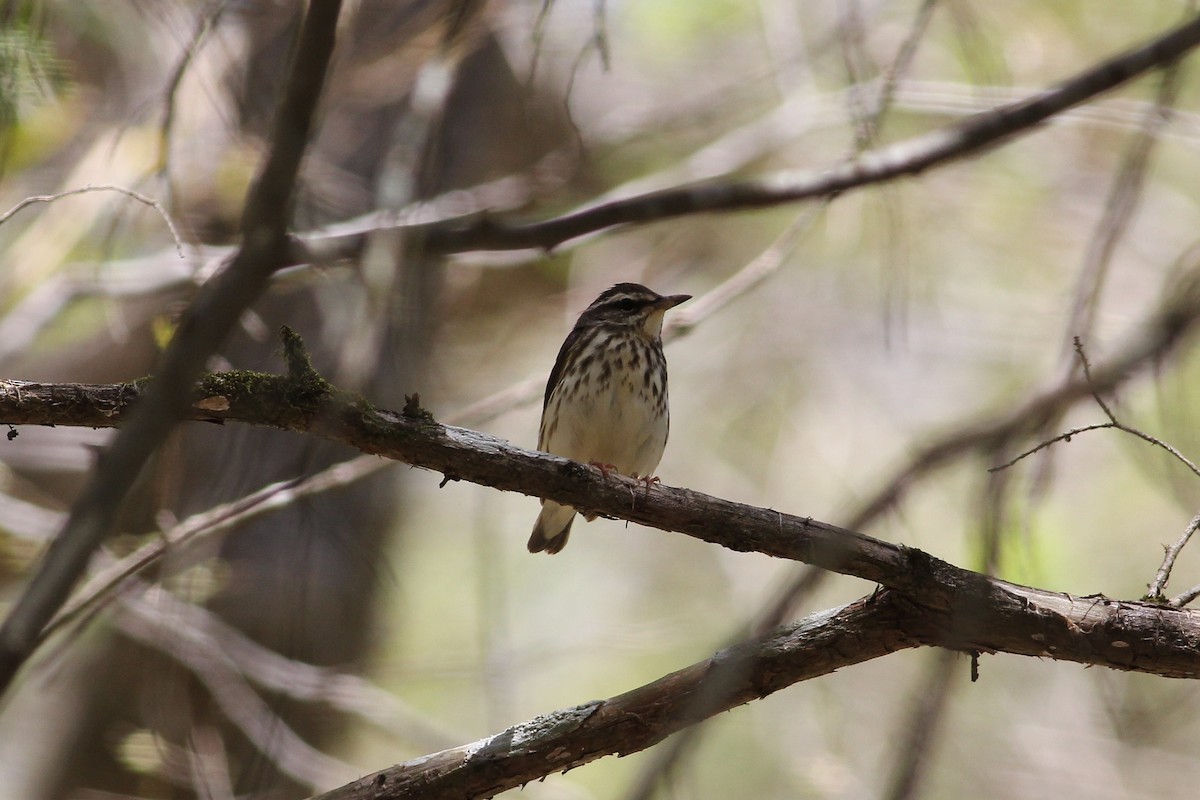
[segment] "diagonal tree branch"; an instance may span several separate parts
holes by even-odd
[[[992,627],[999,621],[979,603],[979,616],[964,617],[934,603],[918,605],[910,594],[884,590],[840,608],[815,614],[800,622],[776,629],[766,637],[728,647],[711,657],[624,694],[543,715],[482,740],[395,765],[320,796],[320,800],[384,800],[489,797],[552,773],[573,768],[611,754],[623,755],[645,749],[689,725],[800,682],[903,649],[933,645],[972,651],[991,651],[1001,639],[1024,642],[1025,655],[1057,657],[1064,652],[1116,653],[1152,642],[1159,646],[1156,657],[1165,655],[1160,646],[1170,643],[1182,669],[1178,677],[1200,677],[1200,613],[1166,610],[1157,607],[1019,590],[1008,598],[1012,626]],[[944,596],[937,586],[929,584],[936,598]]]
[[[289,76],[273,130],[271,151],[248,195],[242,225],[243,243],[224,270],[201,291],[180,320],[179,328],[138,411],[101,456],[92,478],[74,505],[66,525],[48,549],[37,573],[0,628],[0,692],[4,691],[36,643],[40,631],[64,601],[97,546],[110,529],[121,502],[148,458],[175,424],[207,362],[244,311],[264,289],[272,273],[286,264],[286,235],[295,181],[309,137],[335,40],[341,0],[311,0],[295,48]]]
[[[683,186],[607,202],[547,220],[524,223],[499,220],[483,215],[406,227],[422,236],[427,251],[447,253],[474,250],[550,249],[572,239],[622,225],[648,223],[701,212],[746,210],[821,197],[833,197],[850,190],[911,176],[982,151],[1014,137],[1028,133],[1061,112],[1111,90],[1147,72],[1175,62],[1200,44],[1200,14],[1147,43],[1111,58],[1030,97],[980,113],[938,131],[863,153],[857,160],[818,171],[786,171],[742,181],[715,181]],[[295,264],[355,257],[360,253],[366,237],[358,233],[307,240],[292,239]]]
[[[500,489],[547,497],[582,509],[681,533],[742,552],[752,551],[803,562],[884,585],[909,597],[918,605],[957,621],[955,629],[996,632],[983,649],[1053,657],[1175,676],[1200,675],[1200,651],[1191,650],[1190,616],[1172,618],[1189,621],[1176,633],[1163,632],[1161,642],[1149,637],[1137,647],[1115,644],[1111,652],[1073,639],[1085,631],[1060,630],[1066,638],[1055,644],[1045,633],[1031,640],[1025,627],[1047,608],[1053,616],[1085,620],[1110,601],[1077,598],[1000,581],[947,563],[919,551],[815,520],[722,499],[691,490],[659,485],[647,492],[644,483],[554,456],[527,450],[482,433],[438,424],[411,407],[407,416],[377,410],[339,394],[313,397],[289,408],[274,400],[296,390],[291,377],[256,375],[248,392],[243,374],[208,376],[189,415],[192,419],[249,421],[329,438],[378,454]],[[22,383],[22,402],[11,389],[0,395],[0,424],[15,418],[8,410],[16,402],[40,406],[58,387]],[[80,386],[85,396],[137,394],[136,386]],[[127,410],[108,404],[107,424],[118,424]],[[1161,606],[1124,604],[1158,614]]]

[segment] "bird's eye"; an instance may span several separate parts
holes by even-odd
[[[627,312],[634,310],[637,306],[636,302],[631,299],[627,298],[618,302],[616,306],[619,310]]]

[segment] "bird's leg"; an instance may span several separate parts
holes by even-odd
[[[640,476],[635,473],[631,477],[643,483],[645,488],[644,496],[648,496],[650,489],[653,484],[661,484],[661,479],[656,476]]]
[[[597,468],[606,480],[610,471],[615,472],[620,472],[614,464],[593,461],[589,461],[587,465]]]

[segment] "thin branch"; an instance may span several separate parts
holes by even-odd
[[[848,88],[846,95],[847,111],[853,125],[855,151],[863,151],[875,144],[877,129],[872,123],[864,98],[865,83],[864,76],[873,67],[864,46],[864,24],[859,0],[845,0],[837,5],[838,11],[837,23],[839,48],[843,66],[846,73]]]
[[[1100,423],[1073,428],[1044,441],[1029,449],[1022,452],[1006,462],[989,468],[989,472],[999,472],[1010,468],[1022,460],[1050,447],[1054,444],[1061,442],[1069,443],[1074,437],[1080,434],[1096,430],[1107,429],[1114,429],[1118,427],[1113,421],[1106,423]]]
[[[1047,440],[1024,452],[1004,464],[992,468],[988,471],[995,472],[1007,469],[1019,461],[1058,442],[1069,442],[1076,434],[1102,429],[1114,429],[1130,434],[1164,450],[1186,466],[1192,473],[1200,477],[1200,468],[1180,451],[1172,445],[1148,433],[1120,422],[1097,388],[1093,385],[1090,362],[1087,357],[1080,336],[1075,336],[1073,345],[1081,364],[1084,380],[1092,387],[1091,394],[1094,400],[1108,418],[1109,422],[1078,427]]]
[[[1142,431],[1120,422],[1111,408],[1103,399],[1098,390],[1093,390],[1092,395],[1095,401],[1112,423],[1112,427],[1135,436],[1155,446],[1162,448],[1182,463],[1196,476],[1200,478],[1200,468],[1176,448],[1168,443]],[[1085,380],[1092,382],[1091,365],[1088,359],[1080,336],[1075,336],[1073,343],[1074,348],[1080,359]]]
[[[361,677],[289,659],[255,642],[203,607],[186,604],[165,592],[156,596],[157,613],[182,620],[185,627],[202,630],[247,679],[263,687],[305,702],[321,702],[344,713],[353,714],[396,736],[424,747],[448,747],[454,745],[450,733],[411,709],[392,695]],[[166,553],[209,540],[252,518],[291,504],[306,496],[349,484],[396,463],[373,456],[362,456],[339,463],[300,481],[292,479],[275,483],[236,500],[210,508],[175,525],[129,555],[119,559],[102,549],[95,559],[98,569],[44,630],[40,644],[73,623],[82,624],[114,602],[122,610],[125,596],[136,598],[152,590],[152,585],[137,576]],[[37,536],[41,530],[58,530],[66,513],[53,512],[1,494],[4,506],[17,505],[17,513],[36,514],[50,519],[37,521],[37,531],[19,531],[23,535]]]
[[[232,247],[194,244],[189,248],[191,267],[165,266],[166,251],[104,264],[105,277],[96,278],[97,264],[83,262],[67,282],[56,276],[23,299],[0,323],[0,358],[22,350],[60,309],[78,296],[101,294],[113,296],[138,295],[199,283],[235,251]],[[593,205],[685,181],[717,179],[758,158],[778,142],[793,141],[799,132],[837,119],[834,109],[845,105],[840,95],[804,93],[791,96],[775,110],[727,133],[674,166],[622,184],[592,201]],[[360,250],[368,237],[378,230],[420,224],[466,224],[482,215],[504,213],[528,204],[535,185],[545,181],[516,173],[469,189],[456,190],[428,201],[420,201],[398,211],[372,211],[349,220],[297,234],[314,263],[332,263]],[[1034,90],[999,86],[963,86],[945,82],[897,81],[893,88],[894,104],[909,111],[958,116],[992,109],[980,97],[1021,99]],[[1138,100],[1116,98],[1061,112],[1051,122],[1139,130],[1155,106]],[[536,249],[501,251],[478,251],[462,257],[473,265],[495,267],[524,263],[541,252]],[[1200,116],[1173,108],[1169,127],[1159,131],[1160,138],[1175,136],[1193,145],[1200,136]],[[533,174],[557,174],[561,171],[534,167]],[[560,151],[543,158],[545,165],[564,156]],[[886,74],[880,82],[885,93],[889,85]],[[329,247],[328,239],[338,239],[338,247]]]
[[[97,557],[98,567],[89,579],[61,609],[41,633],[40,639],[45,640],[64,627],[82,619],[89,619],[112,598],[118,588],[165,556],[169,549],[176,552],[200,541],[207,541],[255,517],[293,502],[308,492],[298,492],[300,487],[296,478],[277,482],[230,502],[218,505],[190,517],[155,536],[152,540],[120,559]],[[327,479],[332,472],[328,470],[321,472]],[[326,485],[335,483],[326,479]]]
[[[1191,520],[1177,541],[1173,544],[1164,548],[1165,552],[1163,561],[1148,589],[1145,599],[1150,600],[1161,600],[1165,599],[1163,594],[1176,560],[1192,536],[1200,526],[1200,512]],[[1181,607],[1191,600],[1181,602],[1181,598],[1177,598],[1171,602],[1174,607]]]
[[[1184,254],[1180,261],[1186,276],[1159,308],[1150,322],[1129,338],[1101,368],[1092,370],[1090,378],[1083,377],[1055,384],[1005,414],[984,419],[975,424],[957,427],[947,434],[934,440],[907,461],[854,517],[851,526],[859,527],[857,520],[874,518],[884,510],[893,506],[912,483],[920,477],[946,464],[963,453],[980,448],[994,448],[1031,432],[1037,431],[1081,398],[1108,391],[1125,381],[1131,372],[1162,359],[1194,325],[1200,304],[1200,248]]]
[[[40,567],[0,627],[0,693],[5,691],[33,648],[40,633],[65,600],[102,539],[108,533],[123,498],[156,448],[176,423],[207,360],[236,323],[242,313],[264,290],[272,273],[287,262],[285,238],[297,173],[314,123],[316,109],[335,42],[341,0],[312,0],[307,7],[272,135],[270,152],[249,192],[242,221],[243,243],[225,269],[204,287],[182,317],[175,336],[138,411],[101,456],[94,474],[74,505],[66,526],[48,549]]]
[[[75,297],[93,294],[137,295],[198,283],[235,250],[228,246],[192,245],[189,268],[164,267],[165,252],[105,264],[105,275],[118,274],[121,279],[95,278],[96,264],[82,264],[78,275],[65,282],[57,276],[31,293],[0,322],[0,358],[21,350]],[[470,189],[456,190],[433,200],[417,202],[397,212],[376,210],[325,228],[296,234],[302,244],[294,266],[303,267],[305,252],[313,263],[332,263],[359,252],[373,232],[397,226],[466,224],[487,214],[503,213],[528,203],[534,178],[512,175]],[[601,195],[592,204],[631,197],[634,192],[661,189],[669,182],[716,179],[757,158],[776,142],[793,141],[798,133],[836,116],[832,112],[840,103],[826,95],[805,94],[790,97],[773,111],[727,133],[679,163],[650,176],[634,179]],[[943,115],[958,115],[991,109],[979,97],[1021,99],[1032,90],[997,86],[962,87],[957,84],[907,81],[894,83],[894,102],[905,109]],[[1057,114],[1052,122],[1139,130],[1154,105],[1136,100],[1112,99]],[[475,266],[505,266],[524,262],[541,252],[533,247],[506,251],[479,251],[465,257]],[[1170,128],[1159,131],[1160,136],[1179,135],[1191,145],[1200,134],[1200,116],[1173,109]],[[881,81],[881,103],[889,92],[888,74]],[[538,396],[542,387],[531,383],[530,396]],[[534,168],[534,173],[550,174],[556,171]],[[563,156],[557,152],[545,158],[547,162]]]
[[[184,601],[141,580],[135,580],[130,597],[118,603],[116,617],[120,626],[130,618],[138,621],[137,637],[177,658],[183,652],[182,661],[189,663],[188,651],[194,649],[213,650],[222,653],[221,673],[229,671],[263,688],[307,703],[320,703],[347,714],[352,714],[397,737],[423,748],[446,748],[461,740],[441,725],[427,719],[409,707],[393,694],[359,676],[290,659],[256,642],[207,609]],[[142,600],[143,595],[152,595],[152,601]]]
[[[1111,408],[1102,397],[1100,391],[1093,383],[1091,366],[1080,337],[1076,335],[1073,342],[1074,349],[1080,361],[1084,380],[1091,388],[1091,394],[1110,422],[1074,428],[1045,441],[1023,452],[1004,464],[990,468],[989,472],[995,473],[1008,469],[1023,459],[1060,442],[1070,442],[1074,436],[1084,432],[1103,429],[1115,429],[1135,436],[1166,451],[1183,464],[1194,474],[1200,477],[1200,468],[1176,448],[1163,440],[1120,422]],[[1200,515],[1196,515],[1175,544],[1165,548],[1164,559],[1148,589],[1146,600],[1164,600],[1163,593],[1178,555],[1200,525]]]
[[[907,34],[898,51],[896,56],[887,67],[881,77],[881,84],[869,123],[876,132],[881,127],[882,115],[892,107],[902,76],[908,72],[927,31],[934,12],[941,0],[924,0],[916,14]]]
[[[34,204],[55,202],[66,197],[95,192],[116,192],[127,196],[155,210],[163,220],[168,228],[174,241],[177,254],[180,259],[185,259],[184,242],[171,216],[159,201],[129,188],[111,184],[93,185],[89,185],[51,194],[26,197],[0,216],[0,226],[6,222],[18,212]]]
[[[370,475],[394,463],[374,456],[359,456],[333,465],[304,479],[288,479],[271,484],[230,502],[218,505],[189,517],[122,558],[107,560],[43,630],[40,639],[44,640],[62,628],[82,618],[89,618],[130,578],[139,574],[166,555],[169,549],[175,551],[211,540],[254,518],[294,503],[302,498],[347,485]]]

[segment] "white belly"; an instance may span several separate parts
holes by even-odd
[[[580,461],[614,465],[619,472],[628,475],[650,476],[657,466],[665,448],[669,426],[666,411],[666,387],[656,386],[661,400],[651,388],[647,388],[640,373],[636,376],[614,376],[602,390],[597,391],[595,381],[576,391],[567,391],[565,400],[556,393],[551,398],[550,407],[557,406],[557,423],[543,430],[541,450]],[[661,403],[663,411],[656,410]]]

